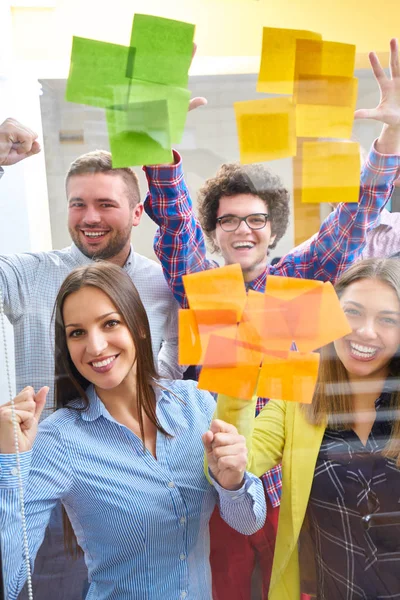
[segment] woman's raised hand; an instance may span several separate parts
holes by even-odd
[[[220,486],[228,490],[237,490],[243,485],[244,475],[246,469],[247,459],[247,453],[246,442],[244,436],[240,435],[234,426],[221,420],[213,420],[209,430],[202,437],[207,457],[209,468],[214,478]]]
[[[19,393],[14,400],[16,424],[19,448],[19,452],[27,452],[32,448],[37,432],[40,416],[44,408],[49,387],[42,387],[36,394],[33,388],[28,386]],[[13,421],[13,412],[11,402],[0,406],[0,453],[5,454],[14,454],[16,451],[15,436]]]

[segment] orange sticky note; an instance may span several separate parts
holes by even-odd
[[[282,97],[234,103],[240,151],[240,159],[242,164],[274,160],[294,156],[296,152],[296,141],[295,108],[290,98]]]
[[[234,339],[237,331],[236,314],[236,310],[226,311],[223,310],[219,311],[196,311],[189,309],[180,309],[178,318],[179,338],[179,343],[178,360],[180,365],[196,365],[203,364],[210,338],[214,333]]]
[[[240,265],[230,265],[218,268],[183,276],[183,282],[190,308],[194,310],[232,310],[236,312],[236,322],[240,320],[246,301],[246,293],[242,271]]]
[[[282,359],[267,355],[263,357],[263,362],[257,388],[257,396],[295,402],[307,403],[311,404],[317,380],[320,355],[316,353],[303,354],[299,352],[289,352],[286,359]]]
[[[296,41],[299,39],[313,39],[318,40],[323,39],[321,35],[312,31],[263,27],[263,35],[261,61],[257,87],[258,92],[278,94],[283,94],[292,95],[295,69],[296,51]]]
[[[323,285],[323,282],[316,280],[300,279],[302,278],[285,277],[268,275],[266,286],[266,293],[274,297],[285,301],[289,301],[295,299],[301,294],[303,294],[311,290],[321,289]]]
[[[290,303],[290,307],[288,313],[291,324],[291,328],[296,345],[300,352],[311,352],[348,334],[352,331],[332,284],[329,282],[324,282],[321,288],[308,291],[307,293],[301,295]]]
[[[220,393],[244,399],[251,399],[254,393],[259,373],[259,366],[241,366],[237,367],[217,368],[203,367],[201,371],[198,383],[199,389],[204,389],[213,392]]]
[[[359,144],[354,142],[341,142],[304,142],[302,152],[302,178],[301,199],[303,203],[340,202],[358,202],[360,185],[360,155]]]
[[[238,328],[238,339],[244,344],[250,347],[264,351],[289,351],[292,343],[293,339],[287,320],[287,303],[266,293],[262,294],[258,292],[249,291],[248,300],[242,320]]]
[[[261,362],[262,352],[256,349],[246,347],[238,341],[235,335],[226,338],[218,333],[210,336],[203,363],[204,367],[230,367],[253,366],[259,366]]]

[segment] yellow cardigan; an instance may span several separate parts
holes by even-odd
[[[282,463],[282,497],[269,596],[269,600],[298,600],[300,596],[300,575],[298,555],[298,540],[306,512],[317,458],[325,431],[326,425],[315,426],[308,422],[299,404],[273,400],[267,404],[256,419],[254,419],[256,399],[250,401],[219,395],[215,417],[235,425],[241,434],[245,436],[249,453],[247,469],[259,477],[278,463]]]

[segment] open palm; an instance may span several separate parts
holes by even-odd
[[[355,111],[355,119],[374,119],[393,127],[400,127],[400,72],[398,43],[396,39],[392,39],[390,43],[390,78],[386,75],[375,52],[371,52],[369,55],[371,66],[380,90],[380,101],[377,107],[373,109],[360,109]]]

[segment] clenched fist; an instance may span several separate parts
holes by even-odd
[[[203,442],[206,452],[209,468],[214,478],[220,486],[228,490],[237,490],[242,486],[247,463],[247,451],[245,439],[242,435],[240,435],[235,427],[221,420],[213,420],[209,430],[202,437]]]
[[[25,452],[31,449],[36,436],[40,416],[44,408],[49,387],[42,387],[36,394],[33,388],[28,386],[19,393],[14,400],[16,422],[19,447],[20,452]],[[0,406],[0,453],[7,454],[12,454],[16,452],[14,426],[12,417],[13,413],[11,403]]]
[[[24,126],[14,119],[8,118],[0,125],[0,166],[7,166],[12,165],[32,155],[39,153],[41,149],[37,139],[38,135],[33,131]]]

